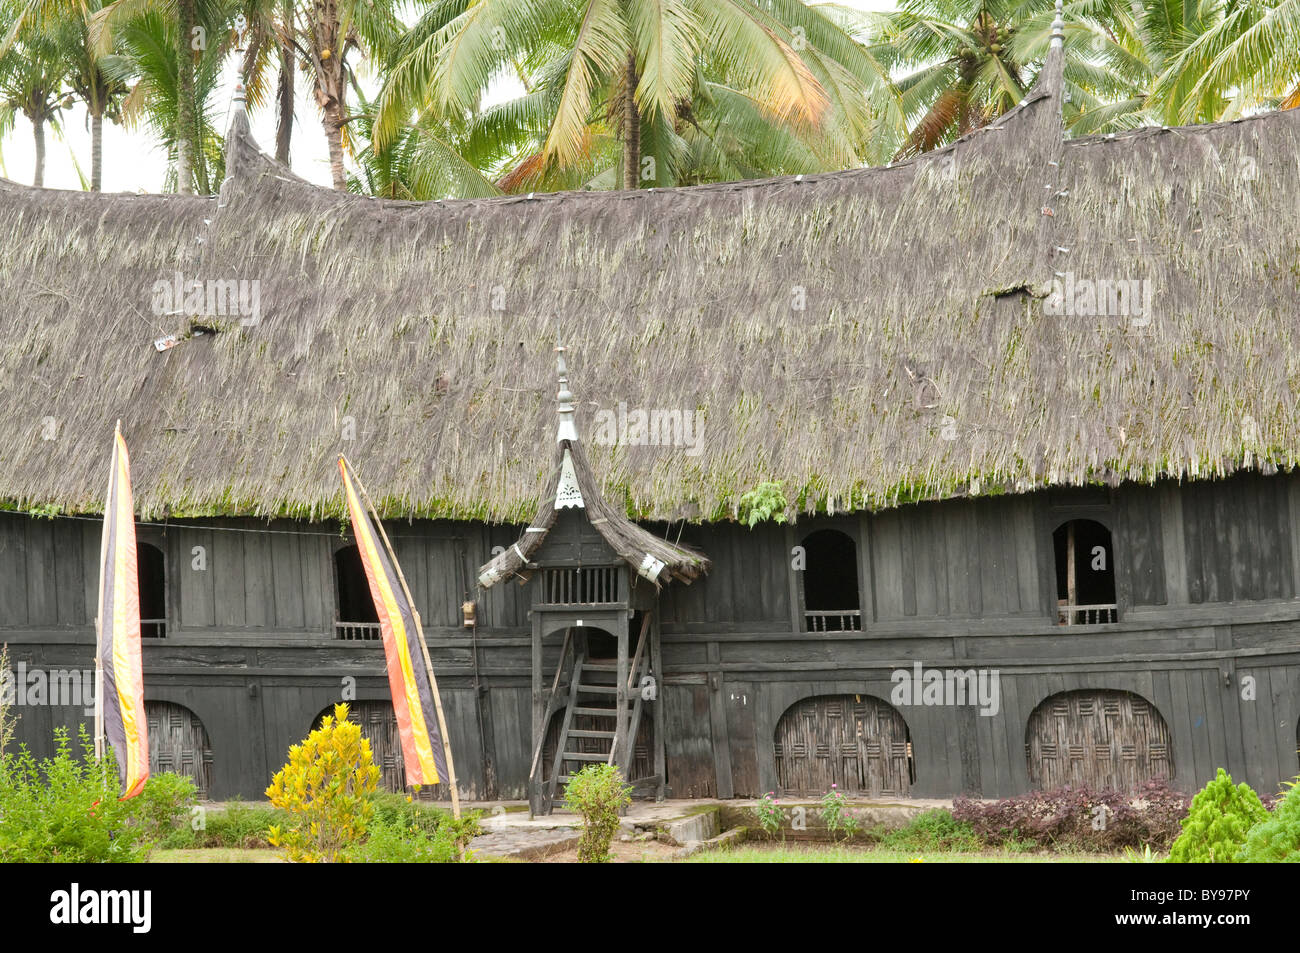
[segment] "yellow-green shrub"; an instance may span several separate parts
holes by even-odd
[[[1231,863],[1237,861],[1239,852],[1251,828],[1269,816],[1255,792],[1245,782],[1234,787],[1231,777],[1220,767],[1215,779],[1194,796],[1188,816],[1182,821],[1183,832],[1173,843],[1169,859],[1170,863]]]
[[[349,847],[364,838],[374,810],[369,797],[378,785],[381,770],[373,764],[369,741],[363,737],[359,726],[348,721],[348,705],[338,704],[334,715],[324,717],[320,728],[312,732],[302,744],[290,747],[288,764],[274,776],[266,792],[274,807],[285,811],[296,821],[292,827],[271,826],[268,839],[273,846],[285,848],[290,860],[300,862],[338,862]]]

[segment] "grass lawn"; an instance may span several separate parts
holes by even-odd
[[[273,849],[207,848],[199,849],[156,850],[149,858],[149,863],[274,863],[283,862],[281,852]]]
[[[1123,862],[1123,856],[1114,854],[1076,854],[985,852],[906,852],[894,850],[813,845],[742,846],[735,849],[708,851],[693,855],[685,861],[692,863],[906,863],[918,861],[932,863],[1106,863]]]

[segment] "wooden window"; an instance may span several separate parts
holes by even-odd
[[[336,638],[347,640],[377,640],[381,638],[379,623],[360,553],[357,545],[350,545],[337,550],[334,555],[337,608],[335,623]]]
[[[803,606],[804,631],[814,632],[862,630],[855,541],[843,532],[827,529],[813,532],[803,539],[805,567],[799,575]]]
[[[137,542],[139,604],[141,623],[141,637],[146,638],[164,638],[166,634],[166,561],[163,551],[158,547],[146,542]]]
[[[1116,594],[1112,536],[1108,528],[1095,520],[1075,519],[1061,525],[1053,533],[1055,559],[1058,623],[1063,625],[1116,623],[1118,612]]]

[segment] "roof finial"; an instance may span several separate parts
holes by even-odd
[[[560,344],[554,349],[557,353],[557,368],[559,379],[559,390],[557,395],[559,424],[557,432],[557,442],[569,441],[576,442],[578,437],[574,420],[574,398],[568,387],[567,370],[564,353],[566,348]]]
[[[246,91],[245,86],[241,83],[237,83],[234,89],[233,97],[232,101],[236,109],[241,110],[245,109],[246,97]]]
[[[1050,45],[1051,48],[1060,49],[1063,47],[1064,29],[1063,0],[1056,0],[1055,5],[1055,17],[1052,23]]]

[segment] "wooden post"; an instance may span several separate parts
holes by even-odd
[[[656,681],[657,695],[653,710],[654,738],[655,743],[654,756],[654,772],[658,779],[656,789],[656,801],[663,801],[666,791],[666,750],[665,727],[665,692],[658,612],[653,608],[651,611],[650,650],[651,667]]]
[[[102,664],[102,653],[103,625],[102,612],[104,600],[104,564],[107,557],[106,540],[101,527],[101,548],[99,565],[100,575],[96,613],[96,642],[95,657],[96,671],[95,694],[95,729],[94,733],[95,755],[97,761],[103,761],[105,742],[103,695],[104,697],[104,676]],[[110,474],[105,496],[105,521],[113,516],[107,510],[113,484],[116,477],[118,445],[117,438],[120,433],[120,418],[116,421],[110,462]]]
[[[356,483],[374,520],[399,580],[406,599],[411,608],[435,706],[449,776],[446,780],[449,785],[454,818],[459,819],[461,815],[453,758],[441,699],[422,628],[421,618],[388,537],[367,490],[345,454],[343,460]]]
[[[615,736],[611,748],[611,756],[616,750],[620,755],[614,758],[613,763],[618,764],[625,749],[628,735],[627,714],[628,688],[627,684],[629,667],[628,644],[629,627],[626,612],[621,612],[617,636],[616,691],[616,721]]]
[[[100,620],[97,615],[96,622],[96,655],[95,710],[95,755],[96,761],[102,761],[104,754],[104,712],[103,703],[104,683],[101,656],[102,628]]]
[[[1067,624],[1074,624],[1074,607],[1077,603],[1075,536],[1075,522],[1071,521],[1067,525]]]

